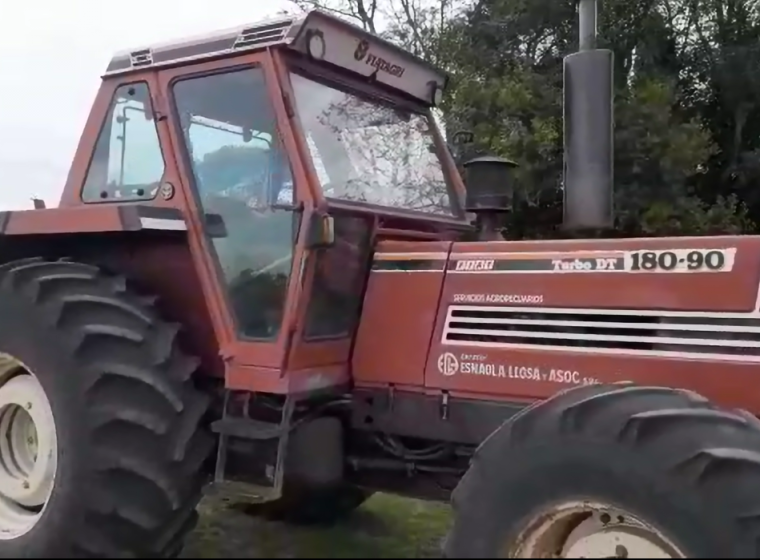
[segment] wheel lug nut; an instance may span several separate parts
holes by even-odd
[[[28,481],[24,481],[22,485],[24,489],[29,489],[30,485]]]

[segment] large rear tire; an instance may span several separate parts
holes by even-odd
[[[194,389],[191,377],[197,367],[197,360],[182,353],[177,346],[178,325],[162,322],[150,298],[139,297],[128,288],[123,278],[107,275],[95,266],[67,261],[31,259],[0,265],[0,439],[16,433],[17,450],[0,442],[0,520],[0,557],[99,557],[174,557],[181,551],[185,536],[195,527],[196,509],[204,479],[202,467],[214,443],[202,425],[209,398]],[[15,480],[35,496],[20,496],[11,488]],[[24,438],[30,445],[20,452]],[[28,476],[18,470],[25,464]],[[21,428],[13,425],[22,418]]]
[[[580,387],[528,408],[509,421],[482,445],[452,498],[456,518],[444,548],[447,558],[548,557],[702,557],[753,558],[760,557],[760,500],[756,491],[760,486],[760,422],[748,413],[723,411],[692,392],[665,388],[618,385]]]

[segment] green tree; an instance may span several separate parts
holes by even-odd
[[[700,196],[706,200],[712,200],[719,196],[735,195],[745,202],[753,219],[760,222],[760,4],[755,0],[670,0],[672,12],[684,14],[671,24],[681,30],[679,44],[683,70],[684,103],[692,115],[699,120],[709,132],[718,149],[714,151],[696,185]]]
[[[752,226],[745,207],[727,193],[718,193],[710,199],[699,198],[698,186],[711,158],[721,150],[701,118],[686,108],[684,91],[678,86],[685,61],[677,55],[677,30],[655,0],[605,0],[600,17],[600,45],[615,52],[615,183],[618,235],[694,234],[745,231]],[[553,227],[561,213],[562,129],[562,57],[577,48],[575,1],[482,0],[450,28],[456,36],[454,89],[447,106],[447,124],[474,129],[481,151],[489,151],[516,159],[521,165],[516,184],[518,210],[509,225],[514,237],[543,237],[557,234]],[[714,222],[717,215],[723,216],[723,230]]]

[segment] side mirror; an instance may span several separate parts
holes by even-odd
[[[225,238],[228,234],[225,222],[222,216],[217,213],[205,213],[204,215],[206,230],[207,234],[212,238]]]
[[[335,242],[335,229],[333,217],[328,214],[314,212],[309,216],[308,227],[306,238],[306,249],[318,249],[331,247]]]
[[[457,165],[460,165],[467,152],[474,143],[475,137],[473,132],[465,130],[460,130],[451,135],[450,141],[448,143],[448,147]]]
[[[474,143],[474,132],[467,130],[461,130],[454,133],[451,138],[451,144],[455,146],[461,146]]]

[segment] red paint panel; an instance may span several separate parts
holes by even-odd
[[[663,341],[644,351],[630,350],[612,345],[605,350],[569,347],[559,338],[554,345],[566,348],[525,347],[534,340],[539,344],[547,340],[536,339],[510,344],[500,344],[487,337],[468,343],[442,342],[446,316],[451,305],[466,305],[470,310],[488,306],[525,308],[526,313],[546,308],[609,309],[649,310],[657,313],[682,312],[747,313],[748,324],[758,324],[760,316],[756,310],[760,280],[760,237],[692,238],[564,241],[559,242],[457,243],[452,247],[449,269],[456,269],[456,258],[495,260],[543,253],[544,257],[565,259],[571,252],[590,251],[601,252],[684,249],[736,249],[733,269],[721,272],[672,273],[591,272],[575,273],[536,272],[482,273],[447,272],[436,326],[425,373],[426,388],[457,393],[481,394],[483,398],[526,400],[544,398],[570,386],[587,383],[627,381],[693,389],[724,405],[743,407],[760,414],[760,395],[746,390],[755,380],[759,366],[757,352],[739,351],[726,358],[730,351],[718,345],[703,354],[685,348],[678,352]],[[502,296],[502,302],[482,303],[462,300],[463,296],[480,294]],[[684,334],[651,334],[647,336],[679,337]],[[552,320],[550,313],[543,319]]]
[[[57,234],[78,233],[96,233],[122,231],[123,227],[119,210],[115,204],[110,206],[87,206],[68,208],[56,208],[37,210],[11,211],[3,234],[10,235]]]
[[[387,271],[373,270],[370,275],[352,361],[353,378],[358,382],[383,382],[393,384],[423,385],[425,364],[434,328],[444,275],[442,268],[451,243],[445,242],[384,242],[379,244],[376,254],[376,262],[392,260],[397,263],[406,259],[417,263],[409,266],[420,266],[420,262],[438,257],[440,262],[440,270],[416,271]]]
[[[632,381],[636,383],[684,388],[694,390],[725,406],[741,407],[760,415],[760,393],[746,389],[757,383],[758,364],[736,363],[719,363],[709,360],[646,357],[626,355],[623,351],[617,355],[586,354],[562,351],[502,349],[498,350],[459,346],[442,346],[435,344],[426,372],[428,385],[453,392],[479,393],[485,398],[496,395],[516,400],[546,398],[559,391],[586,382],[612,383],[622,381]],[[443,375],[438,368],[438,360],[449,352],[458,361],[459,369],[451,375]],[[486,375],[475,373],[462,373],[462,363],[480,363],[494,366],[497,375]],[[538,374],[543,378],[539,381],[535,379]]]
[[[622,272],[521,274],[517,273],[471,274],[447,274],[442,301],[446,303],[458,303],[457,294],[491,294],[499,296],[535,296],[527,301],[543,307],[578,307],[601,308],[654,309],[694,311],[747,312],[755,308],[760,280],[760,237],[713,237],[709,238],[690,238],[562,241],[564,242],[532,242],[456,243],[452,250],[452,257],[471,255],[478,258],[504,258],[504,254],[523,253],[527,255],[539,252],[550,258],[564,256],[576,251],[630,251],[676,249],[706,249],[736,247],[735,264],[730,272],[710,273],[626,273]]]

